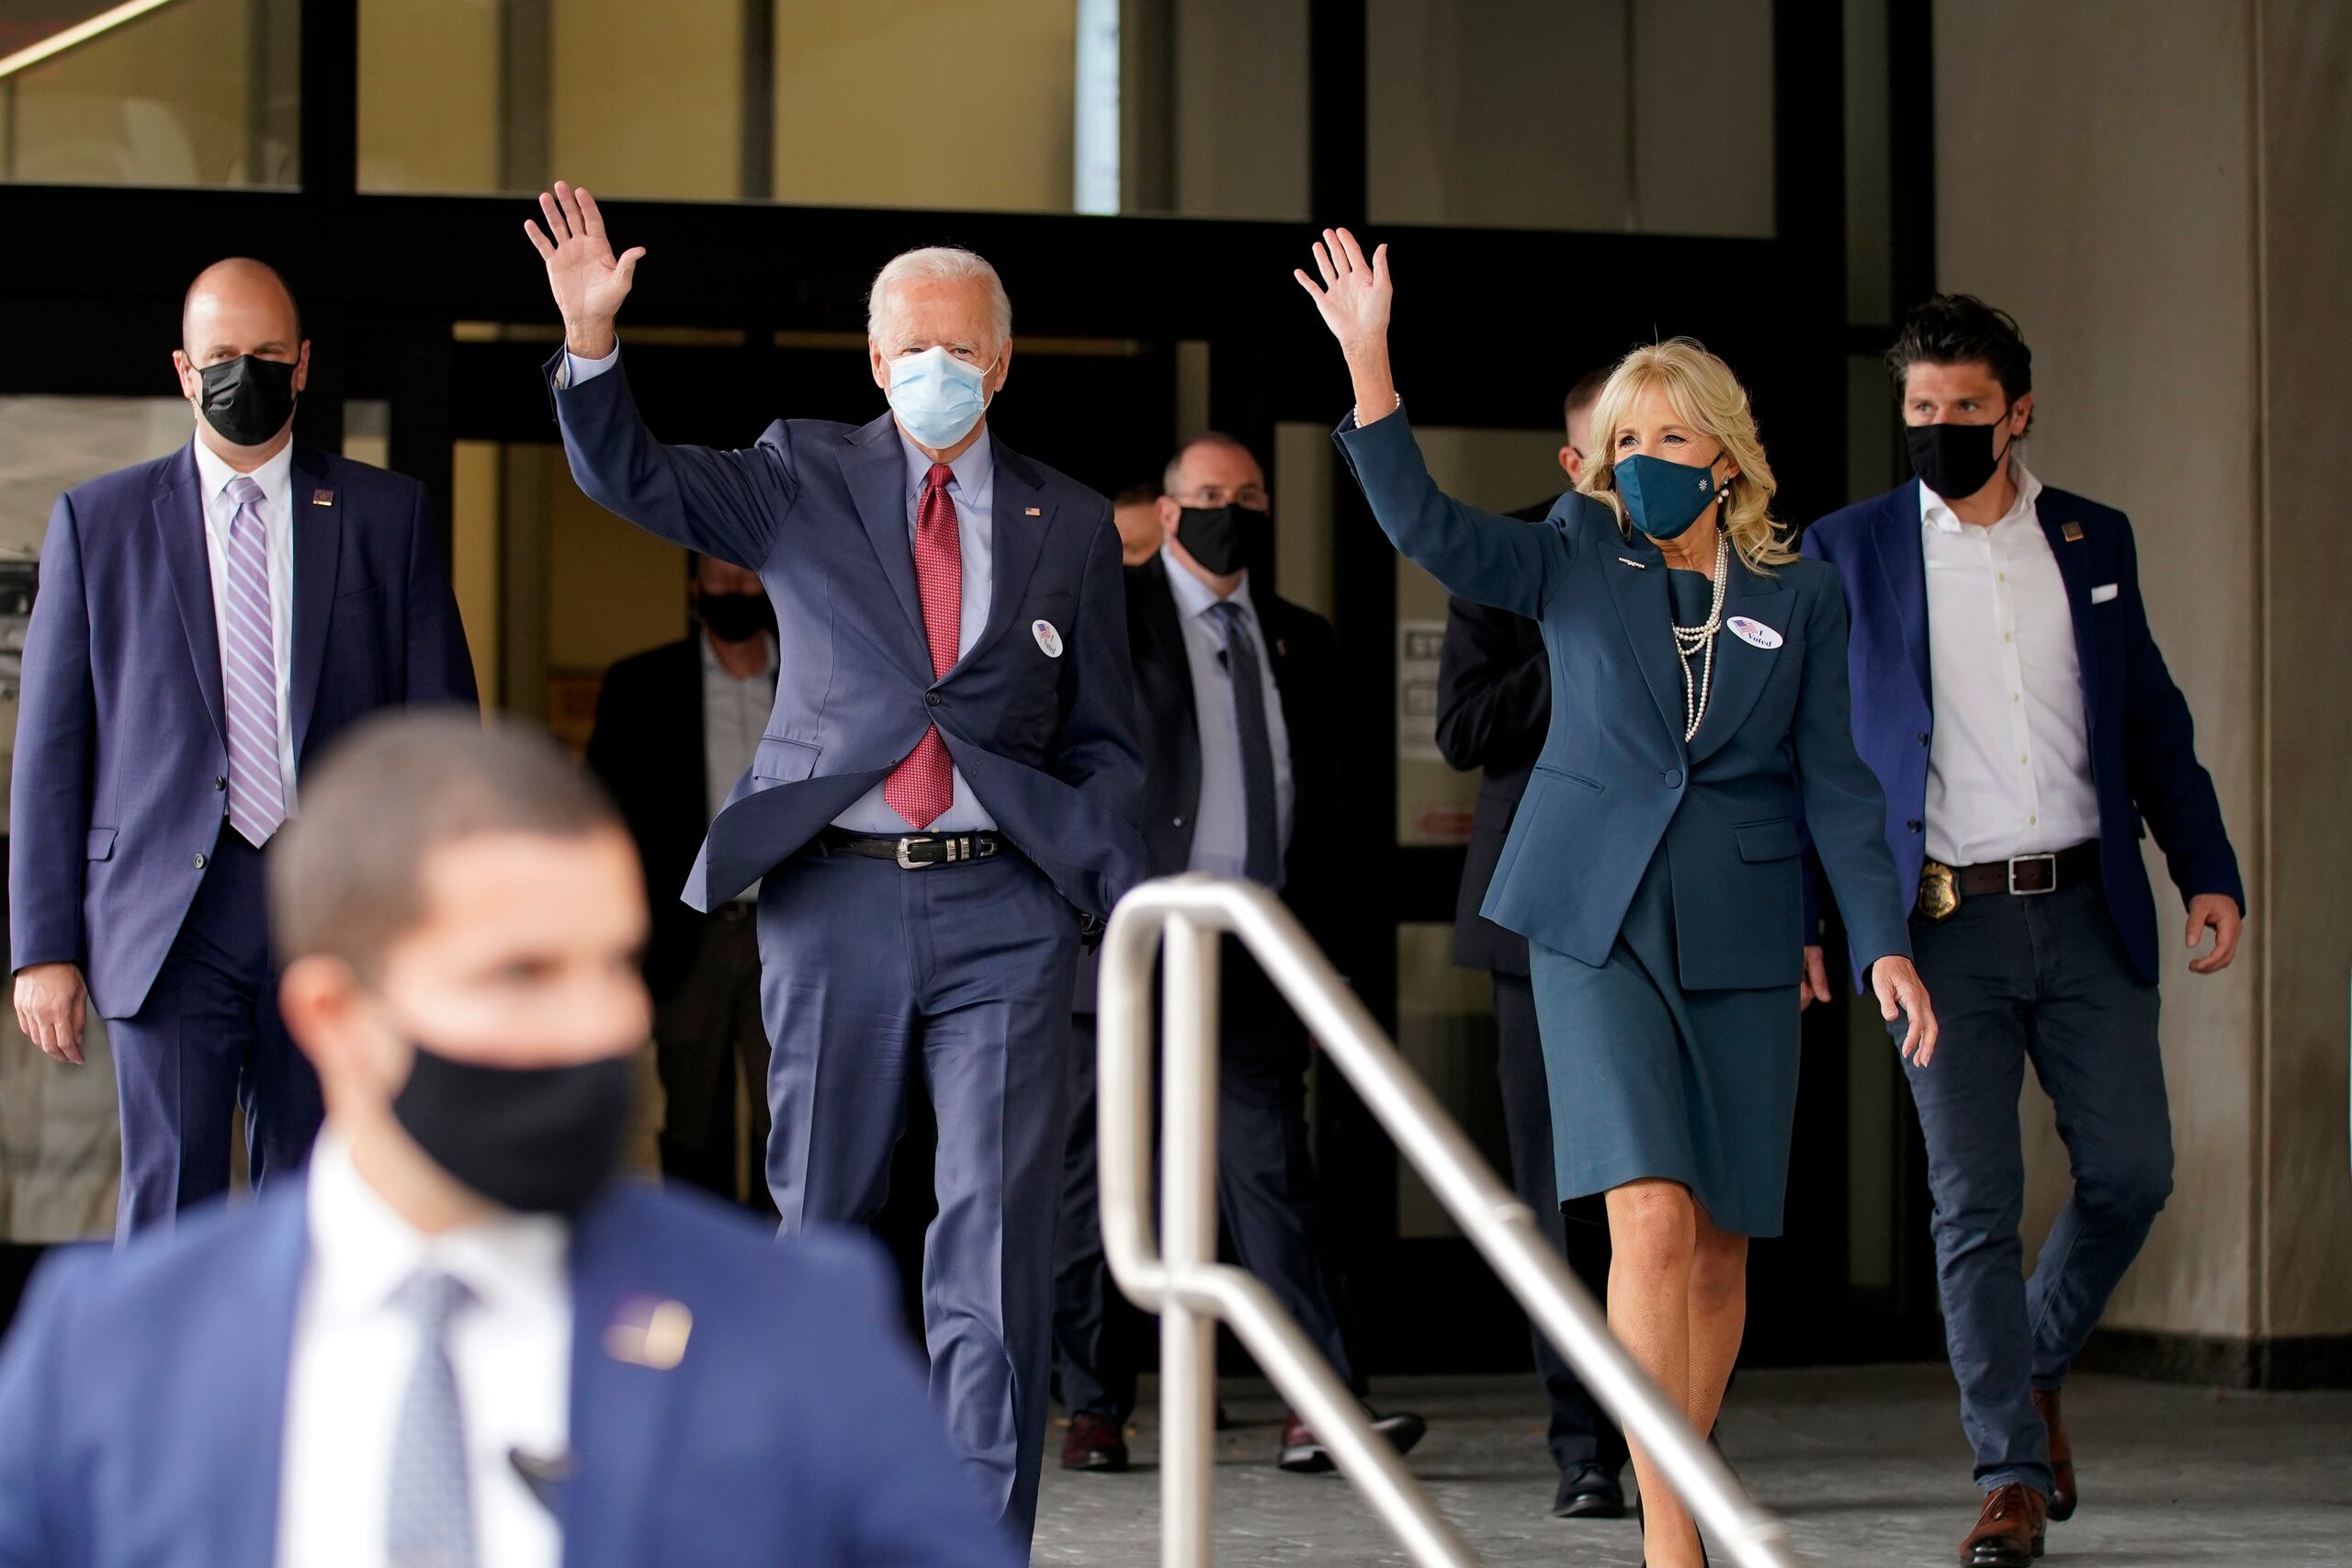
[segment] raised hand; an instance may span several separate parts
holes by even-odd
[[[526,220],[526,234],[544,260],[552,296],[565,322],[569,350],[582,358],[601,358],[611,352],[615,344],[614,321],[633,283],[635,266],[647,252],[637,246],[615,257],[598,206],[589,192],[558,180],[552,192],[540,195],[539,205],[548,225],[544,232],[537,221]]]
[[[1295,270],[1294,276],[1315,302],[1326,324],[1351,360],[1360,351],[1385,344],[1393,293],[1385,243],[1375,248],[1368,259],[1348,229],[1326,230],[1312,250],[1321,285],[1302,269]]]

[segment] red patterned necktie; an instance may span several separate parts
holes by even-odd
[[[922,612],[934,677],[944,677],[957,660],[960,633],[962,584],[957,513],[947,490],[955,476],[950,467],[936,463],[929,470],[918,511],[913,551]],[[949,808],[953,799],[952,762],[936,725],[929,727],[915,749],[892,770],[884,785],[884,801],[914,829],[923,829]]]

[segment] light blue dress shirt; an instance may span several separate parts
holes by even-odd
[[[957,654],[959,660],[970,652],[985,629],[992,601],[992,517],[994,470],[991,437],[983,426],[978,439],[949,466],[955,476],[949,492],[957,513],[962,592]],[[833,826],[853,832],[894,836],[907,834],[910,825],[883,798],[887,781],[870,790],[834,819]],[[972,794],[960,768],[954,769],[952,806],[924,831],[944,833],[993,829],[998,825]],[[919,506],[933,460],[899,431],[905,460],[905,507],[910,553],[913,551]],[[619,359],[618,344],[609,355],[591,361],[567,352],[564,385],[574,388],[610,369]],[[1286,769],[1286,759],[1278,744],[1278,765]]]
[[[1182,625],[1193,692],[1201,761],[1201,784],[1187,870],[1233,877],[1246,876],[1247,829],[1245,779],[1232,678],[1224,657],[1227,642],[1219,618],[1209,612],[1220,600],[1214,591],[1163,548],[1161,554]],[[1286,723],[1264,637],[1245,577],[1231,597],[1242,610],[1242,625],[1255,648],[1274,769],[1280,857],[1286,857],[1293,829],[1295,787]]]

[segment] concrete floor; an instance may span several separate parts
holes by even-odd
[[[2352,1393],[2246,1394],[2083,1375],[2070,1387],[2068,1408],[2085,1502],[2073,1521],[2051,1528],[2049,1560],[2120,1568],[2178,1564],[2308,1568],[2352,1563]],[[1939,1366],[1743,1372],[1720,1432],[1724,1451],[1760,1502],[1788,1519],[1808,1562],[1821,1565],[1949,1564],[1978,1506],[1950,1377]],[[1532,1378],[1392,1380],[1374,1391],[1383,1407],[1419,1409],[1432,1424],[1411,1464],[1487,1563],[1633,1566],[1641,1561],[1636,1524],[1553,1521],[1547,1514],[1554,1483]],[[1218,1563],[1227,1568],[1404,1562],[1375,1519],[1341,1479],[1285,1476],[1272,1467],[1281,1408],[1265,1385],[1227,1379],[1223,1393],[1237,1428],[1220,1436]],[[1055,1468],[1060,1427],[1050,1435],[1035,1562],[1147,1568],[1158,1561],[1157,1411],[1148,1404],[1131,1443],[1137,1468],[1124,1475],[1071,1474]]]

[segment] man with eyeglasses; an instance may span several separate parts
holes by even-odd
[[[1126,574],[1127,621],[1145,761],[1144,839],[1151,875],[1193,872],[1248,879],[1277,891],[1327,953],[1336,934],[1336,639],[1329,622],[1271,592],[1271,502],[1260,461],[1235,437],[1211,432],[1185,445],[1169,463],[1158,505],[1167,542]],[[1317,1195],[1305,1115],[1309,1037],[1290,1006],[1239,944],[1227,937],[1221,955],[1218,1173],[1221,1213],[1239,1264],[1265,1283],[1340,1377],[1362,1395],[1365,1387],[1342,1333],[1339,1292],[1318,1233]],[[1067,1470],[1125,1470],[1125,1425],[1135,1404],[1134,1314],[1125,1310],[1104,1268],[1096,1199],[1092,987],[1082,984],[1073,1056],[1072,1112],[1057,1258],[1056,1359],[1071,1419],[1061,1459]],[[1329,1470],[1330,1456],[1295,1412],[1285,1419],[1277,1463],[1294,1473]],[[1395,1412],[1374,1422],[1401,1452],[1425,1432],[1419,1416]]]

